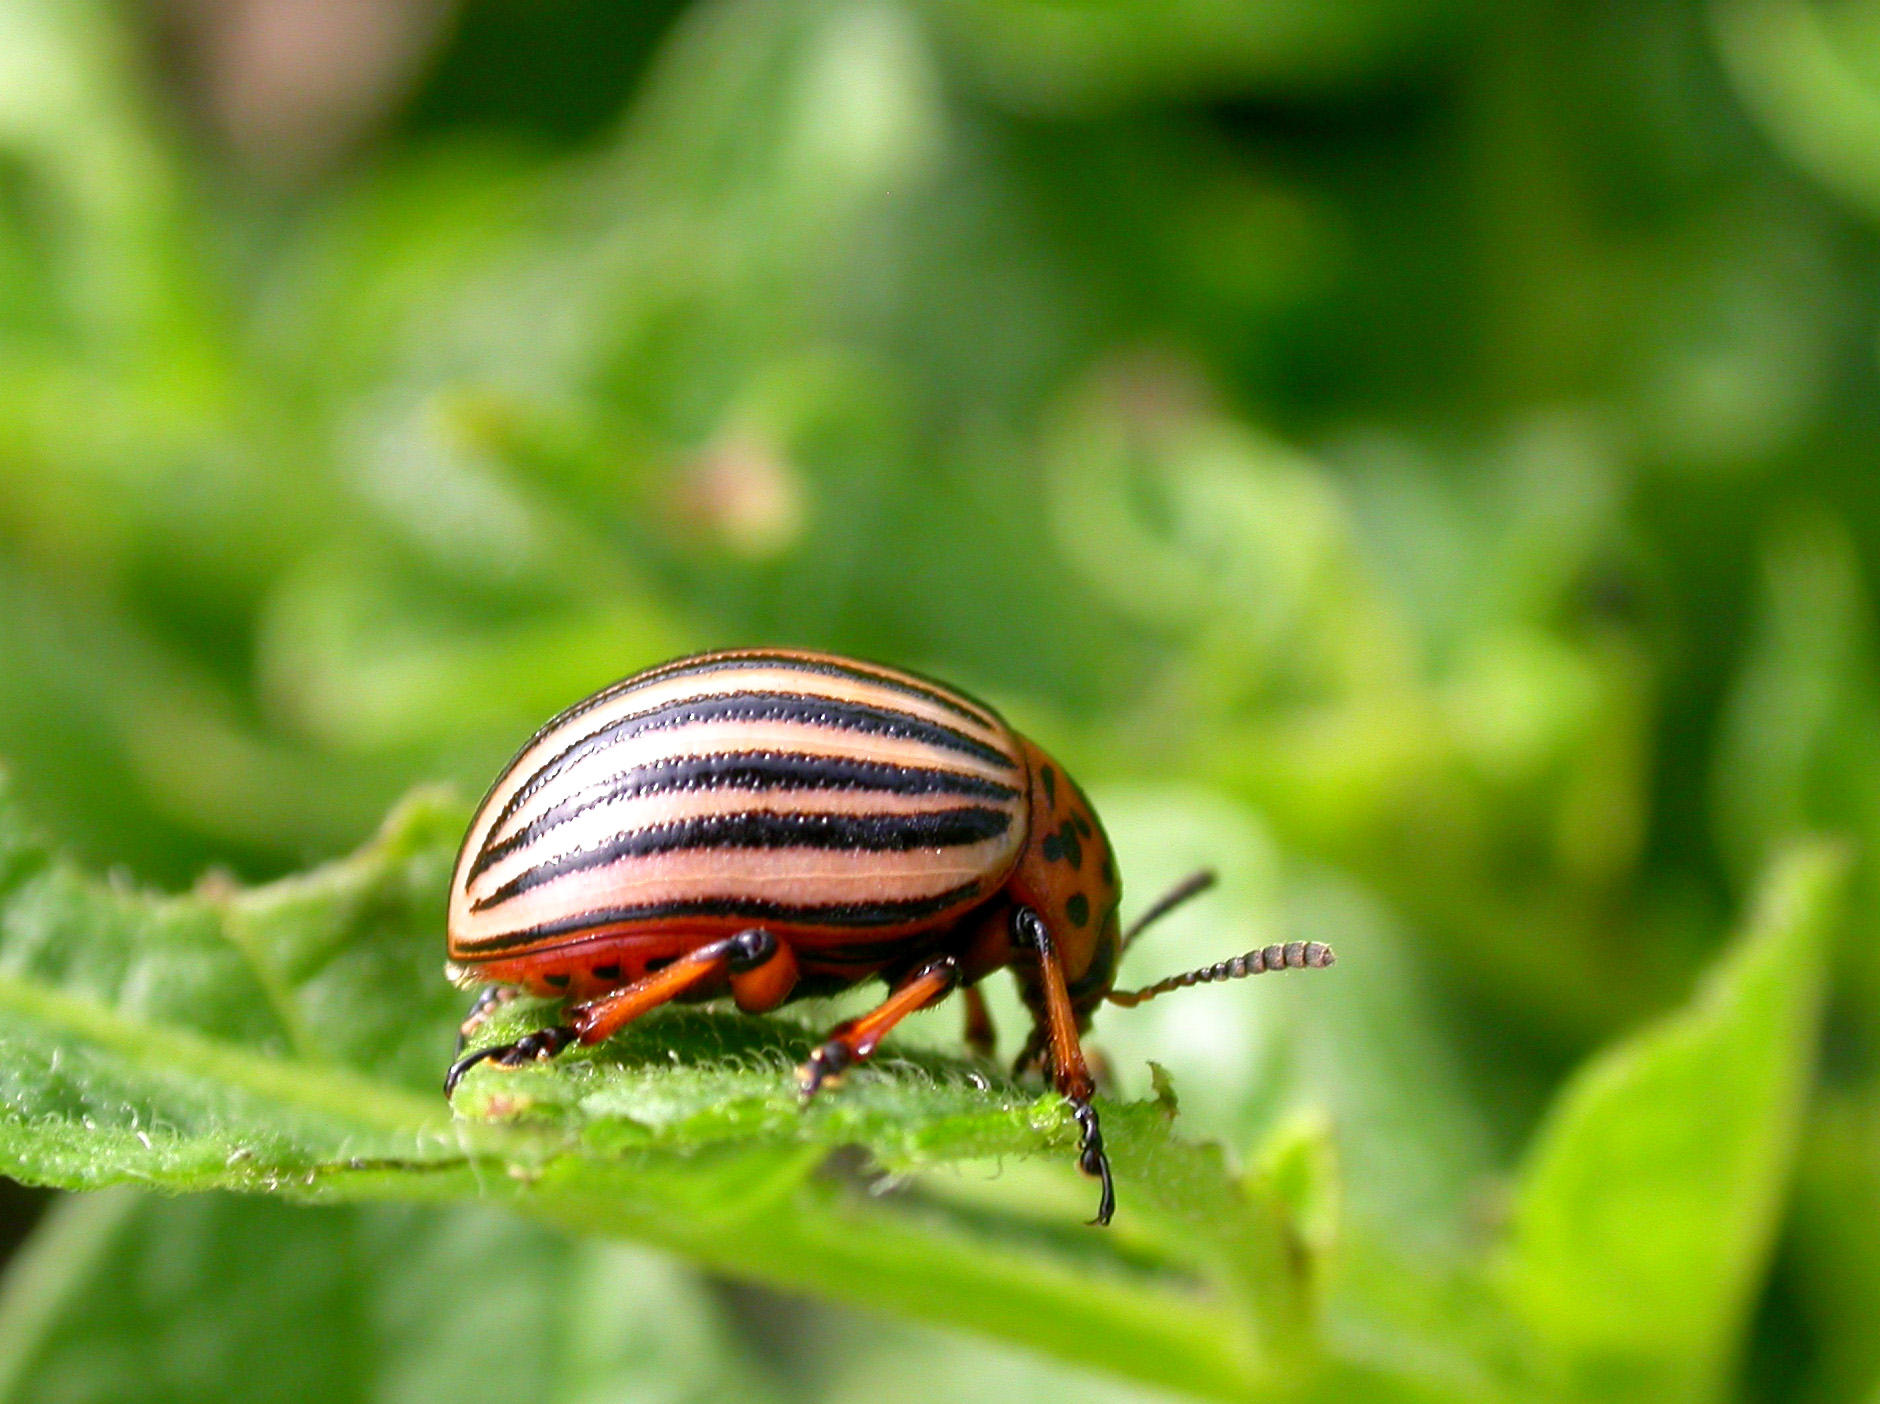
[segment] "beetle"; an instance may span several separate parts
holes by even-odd
[[[1116,861],[1094,809],[1064,769],[979,700],[914,673],[821,652],[745,649],[688,656],[625,678],[558,714],[524,745],[480,802],[450,881],[447,971],[459,985],[484,987],[463,1024],[445,1095],[479,1062],[513,1066],[606,1039],[629,1021],[664,1003],[729,997],[752,1014],[882,977],[890,991],[878,1008],[836,1026],[797,1071],[804,1102],[869,1056],[901,1018],[963,990],[968,1047],[990,1057],[994,1032],[977,982],[1003,967],[1012,970],[1033,1027],[1013,1071],[1046,1070],[1080,1128],[1079,1167],[1102,1184],[1095,1225],[1111,1221],[1115,1195],[1081,1038],[1101,1002],[1135,1005],[1171,989],[1283,968],[1324,967],[1335,958],[1322,942],[1276,944],[1130,992],[1113,988],[1121,953],[1144,926],[1212,882],[1205,873],[1181,885],[1122,933]],[[565,1000],[562,1022],[509,1043],[463,1052],[466,1040],[497,1006],[521,991]]]

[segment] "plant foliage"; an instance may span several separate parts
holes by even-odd
[[[257,889],[215,884],[183,897],[156,897],[96,882],[45,853],[8,811],[0,895],[1,1167],[23,1181],[80,1189],[233,1190],[327,1203],[491,1201],[563,1229],[663,1246],[730,1273],[956,1324],[1183,1391],[1229,1398],[1264,1392],[1439,1391],[1437,1381],[1344,1340],[1343,1315],[1378,1310],[1340,1277],[1343,1255],[1406,1252],[1388,1237],[1347,1249],[1323,1207],[1338,1196],[1338,1135],[1325,1125],[1284,1133],[1246,1170],[1172,1132],[1176,1094],[1105,1109],[1128,1212],[1112,1234],[1075,1226],[1086,1185],[1020,1198],[984,1174],[1000,1158],[1066,1161],[1075,1134],[1056,1098],[933,1054],[884,1058],[805,1111],[788,1072],[815,1041],[804,1025],[714,1012],[660,1011],[605,1046],[520,1070],[485,1069],[464,1082],[454,1117],[434,1088],[457,997],[435,972],[436,918],[462,812],[435,798],[416,798],[356,857]],[[1642,1400],[1713,1384],[1772,1231],[1775,1194],[1791,1157],[1839,864],[1828,852],[1801,850],[1779,865],[1752,931],[1692,1008],[1599,1061],[1571,1086],[1523,1174],[1499,1279],[1481,1261],[1457,1260],[1470,1315],[1492,1322],[1491,1339],[1461,1342],[1478,1389],[1500,1371],[1492,1337],[1526,1342],[1516,1374],[1585,1385],[1587,1399],[1629,1380]],[[257,1207],[205,1208],[182,1230],[119,1198],[70,1211],[45,1234],[66,1247],[22,1268],[8,1302],[19,1390],[79,1368],[59,1346],[65,1311],[89,1311],[88,1271],[123,1280],[121,1255],[161,1254],[166,1232],[238,1235]],[[366,1253],[396,1253],[414,1220],[381,1212],[342,1221]],[[569,1256],[515,1230],[474,1229],[543,1264]],[[492,1021],[491,1037],[512,1036],[543,1014],[518,1001]],[[127,1323],[150,1306],[111,1288]],[[1646,1323],[1630,1307],[1663,1298]]]
[[[0,1239],[44,1213],[0,1278],[0,1396],[236,1398],[265,1370],[303,1398],[593,1398],[979,1396],[1868,1401],[1880,1385],[1880,664],[1873,613],[1880,111],[1876,0],[1643,0],[1612,6],[1442,0],[828,0],[478,0],[302,6],[319,33],[268,29],[280,5],[0,0],[0,769],[0,1172],[59,1194],[0,1189]],[[592,689],[681,652],[798,643],[920,668],[984,696],[1080,777],[1113,837],[1132,911],[1202,864],[1224,880],[1129,953],[1131,985],[1280,939],[1328,940],[1338,966],[1205,990],[1098,1019],[1122,1209],[1098,1234],[1057,1100],[960,1057],[955,1010],[910,1019],[883,1060],[803,1111],[788,1066],[847,1004],[765,1020],[674,1009],[551,1067],[475,1070],[453,1115],[437,1091],[463,998],[440,978],[442,890],[465,806],[534,726]],[[1021,1015],[999,982],[994,1008],[1009,1054]]]

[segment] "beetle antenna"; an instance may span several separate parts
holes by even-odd
[[[1131,991],[1110,991],[1105,997],[1110,1002],[1127,1007],[1141,1004],[1173,989],[1242,978],[1271,970],[1321,968],[1333,964],[1336,958],[1330,947],[1320,942],[1289,942],[1256,949],[1232,959],[1172,976],[1142,989]]]
[[[1128,929],[1121,938],[1121,950],[1125,952],[1144,929],[1176,908],[1215,885],[1218,879],[1214,870],[1204,868],[1188,876],[1149,907]]]

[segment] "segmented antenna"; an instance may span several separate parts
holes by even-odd
[[[1320,968],[1334,964],[1335,956],[1330,947],[1320,942],[1292,942],[1266,946],[1226,961],[1173,976],[1139,990],[1109,992],[1106,997],[1111,1003],[1132,1007],[1175,989],[1201,984],[1238,979],[1272,970],[1287,969]]]
[[[1218,877],[1212,869],[1201,869],[1187,877],[1150,906],[1128,929],[1121,938],[1121,950],[1126,952],[1131,944],[1144,929],[1179,906],[1215,885]]]

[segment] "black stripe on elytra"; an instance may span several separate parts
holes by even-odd
[[[526,869],[471,904],[476,913],[494,908],[520,894],[569,875],[598,868],[625,858],[698,849],[767,849],[800,848],[870,852],[895,852],[972,845],[1004,835],[1013,817],[1004,810],[983,806],[967,806],[938,811],[869,815],[752,812],[698,816],[621,833],[592,848],[575,850]]]
[[[465,883],[594,806],[629,798],[674,792],[809,790],[863,791],[904,795],[951,795],[974,799],[1010,800],[1019,796],[1018,788],[970,773],[822,755],[774,751],[749,751],[668,757],[599,782],[558,803],[499,842],[486,844],[465,876]]]
[[[797,669],[807,673],[873,682],[899,692],[928,700],[969,720],[996,730],[1003,724],[996,710],[932,680],[919,680],[846,664],[832,658],[806,659],[782,652],[751,651],[688,657],[642,671],[609,686],[564,710],[539,729],[517,757],[548,735],[593,710],[645,686],[675,678],[728,670],[768,668]]]
[[[940,893],[922,897],[871,903],[789,904],[756,899],[710,897],[592,910],[493,937],[464,943],[454,954],[460,958],[481,960],[487,954],[545,943],[560,937],[638,923],[653,923],[697,918],[731,918],[783,924],[835,927],[872,927],[893,926],[938,915],[978,895],[978,882],[969,882]]]
[[[875,684],[901,694],[925,700],[970,721],[995,730],[1000,724],[996,711],[941,684],[897,671],[890,671],[832,657],[807,658],[787,653],[754,651],[704,656],[682,660],[642,673],[609,690],[615,697],[643,684],[722,671],[776,668]]]
[[[490,829],[501,828],[531,795],[575,761],[645,733],[715,722],[781,721],[914,741],[969,756],[1008,769],[1016,769],[1010,755],[943,724],[887,708],[804,694],[762,692],[677,699],[612,721],[568,745],[544,763],[511,794]]]

